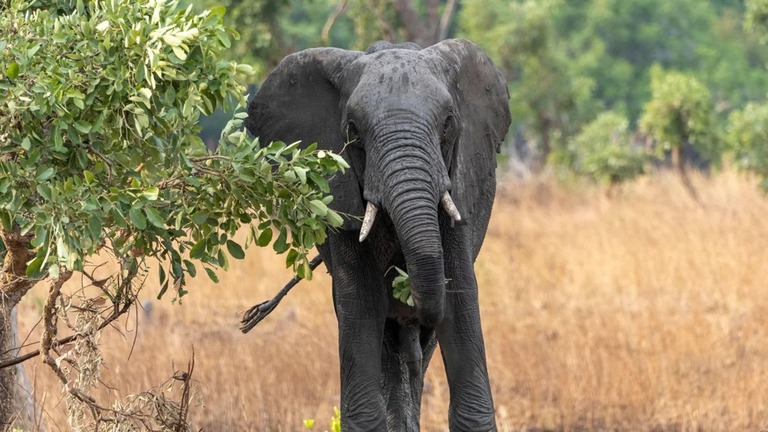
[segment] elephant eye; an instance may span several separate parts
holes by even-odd
[[[456,122],[455,117],[450,113],[446,118],[443,127],[443,137],[451,137],[455,133],[456,129]]]
[[[347,144],[355,142],[358,140],[359,134],[357,127],[354,121],[350,120],[347,124],[345,130],[345,138]]]

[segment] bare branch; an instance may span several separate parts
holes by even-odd
[[[453,14],[455,13],[456,0],[448,0],[440,20],[439,32],[438,33],[437,42],[444,40],[448,37],[448,32]]]
[[[275,309],[285,295],[303,278],[295,276],[278,292],[278,294],[270,300],[261,303],[252,307],[245,313],[241,322],[241,332],[247,333]],[[313,258],[309,264],[310,269],[313,270],[322,263],[322,258],[318,255]]]
[[[123,302],[115,305],[113,312],[98,326],[96,332],[110,325],[121,316],[128,312],[135,301],[135,297],[123,297]],[[18,364],[36,357],[41,354],[42,348],[20,356],[0,362],[0,369],[14,366]],[[56,347],[66,345],[76,341],[85,335],[79,334],[73,334],[73,335],[50,341],[50,346]],[[136,270],[129,270],[129,275],[121,280],[121,285],[130,284],[136,274]]]
[[[338,18],[344,14],[348,7],[349,0],[341,0],[337,5],[332,14],[329,16],[324,25],[321,34],[321,43],[328,46],[330,38],[329,35],[330,31]]]

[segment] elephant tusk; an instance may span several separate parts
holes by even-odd
[[[458,210],[449,193],[446,191],[443,195],[441,199],[441,203],[443,207],[451,217],[453,221],[457,223],[461,221],[461,216]]]
[[[376,205],[369,201],[367,204],[365,215],[363,220],[359,238],[359,242],[363,242],[368,235],[373,225],[378,209]]]

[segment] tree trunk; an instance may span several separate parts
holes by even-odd
[[[396,9],[405,29],[406,36],[406,40],[413,42],[423,47],[430,46],[446,38],[452,17],[455,11],[456,4],[455,0],[448,0],[444,7],[442,14],[439,9],[441,2],[440,0],[427,0],[425,5],[426,11],[425,16],[420,16],[415,7],[412,0],[397,0],[393,3]]]
[[[699,199],[698,194],[689,177],[687,171],[687,162],[683,150],[684,144],[672,147],[671,154],[671,161],[673,165],[677,170],[684,187],[693,200],[698,203]]]
[[[17,371],[16,367],[9,367],[4,369],[0,369],[0,430],[10,430],[15,415],[16,409],[15,403],[16,397],[16,383]],[[12,327],[12,307],[7,299],[3,298],[0,302],[0,353],[9,353],[0,355],[0,361],[10,357],[15,350],[15,339]]]
[[[14,313],[14,309],[21,299],[35,283],[26,278],[26,264],[32,256],[29,245],[30,237],[22,236],[16,228],[12,231],[0,231],[0,236],[7,249],[0,273],[0,361],[9,359],[17,355],[16,338],[16,317]],[[11,425],[22,426],[17,418],[21,410],[19,403],[28,395],[22,395],[17,384],[18,367],[14,366],[0,369],[0,430],[9,429]]]

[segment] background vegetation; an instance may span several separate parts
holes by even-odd
[[[688,164],[707,169],[720,164],[723,154],[736,151],[744,161],[751,144],[729,132],[744,126],[729,124],[745,117],[740,113],[750,103],[753,107],[748,115],[756,116],[768,93],[768,49],[764,44],[768,28],[764,0],[676,0],[670,3],[658,0],[358,0],[259,0],[255,5],[234,0],[185,0],[205,6],[224,4],[229,10],[226,20],[243,34],[230,53],[257,66],[256,84],[285,54],[314,46],[331,46],[362,50],[375,40],[416,41],[428,46],[444,37],[465,37],[481,45],[503,71],[509,82],[513,122],[504,157],[510,163],[504,168],[522,170],[522,175],[538,172],[549,163],[556,170],[584,175],[600,182],[607,178],[634,179],[638,149],[644,154],[643,166],[667,161],[682,171]],[[595,121],[608,112],[625,118],[629,123],[613,153],[628,162],[625,175],[622,164],[609,163],[603,172],[585,172],[579,161],[603,157],[601,146],[572,146],[571,139],[591,124],[592,132],[610,136],[610,124]],[[736,165],[750,169],[751,162]]]

